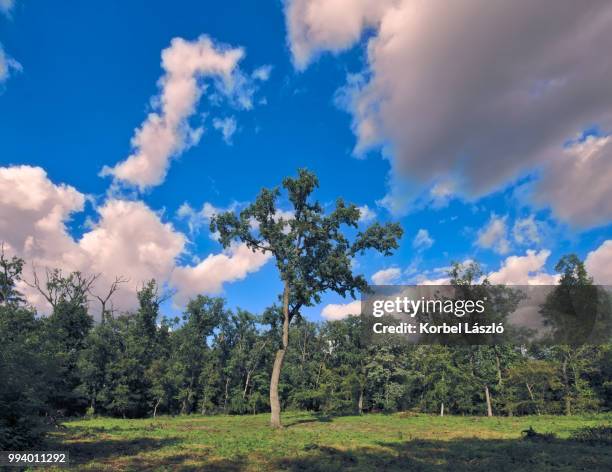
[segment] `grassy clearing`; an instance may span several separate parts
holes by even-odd
[[[52,433],[47,448],[68,450],[76,470],[130,470],[301,471],[371,470],[424,471],[574,471],[579,470],[612,471],[612,444],[591,444],[569,440],[571,432],[587,427],[612,424],[612,415],[561,417],[544,416],[537,417],[498,418],[413,415],[397,414],[326,418],[304,413],[289,413],[284,415],[285,428],[279,432],[268,429],[269,415],[199,417],[160,417],[156,419],[126,420],[105,418],[69,421],[64,428]],[[521,431],[531,427],[536,431],[554,433],[556,438],[549,441],[527,441],[521,439]]]

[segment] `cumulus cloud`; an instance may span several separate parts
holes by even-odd
[[[136,201],[109,200],[97,210],[98,220],[89,231],[85,233],[77,243],[87,256],[87,266],[80,268],[84,272],[100,273],[107,277],[123,276],[129,279],[122,305],[129,306],[134,289],[144,281],[154,278],[159,282],[166,282],[175,267],[177,258],[183,251],[186,240],[183,234],[177,231],[168,223],[163,223],[158,215],[142,202]]]
[[[211,254],[195,266],[177,267],[172,275],[172,284],[178,288],[177,301],[181,303],[198,293],[219,294],[222,290],[223,284],[243,279],[250,273],[258,271],[272,256],[268,253],[254,252],[244,244],[232,245],[227,251],[220,254]]]
[[[286,2],[286,20],[290,46],[294,63],[298,69],[304,69],[315,55],[325,50],[339,52],[351,45],[359,39],[364,28],[376,26],[388,8],[392,6],[395,1],[381,0],[311,0],[301,1]]]
[[[401,270],[397,267],[387,268],[389,269],[380,270],[373,274],[371,278],[375,285],[386,285],[391,284],[395,282],[400,278],[401,274]]]
[[[50,181],[43,169],[29,166],[0,168],[0,223],[2,238],[7,241],[12,251],[36,266],[38,271],[48,268],[59,268],[66,272],[79,271],[89,274],[102,274],[96,285],[100,292],[106,291],[116,276],[126,277],[131,281],[120,288],[115,297],[117,307],[123,309],[133,306],[135,299],[133,295],[138,285],[151,278],[164,282],[175,267],[175,260],[183,250],[185,238],[168,224],[162,223],[158,215],[141,202],[110,200],[97,209],[96,222],[77,240],[69,234],[67,227],[72,216],[84,209],[86,197],[74,188],[63,184],[57,185]],[[41,310],[48,311],[49,307],[42,305],[31,289],[25,289]],[[26,277],[32,277],[30,267],[26,271]]]
[[[507,254],[510,249],[510,242],[508,239],[507,216],[499,216],[492,214],[487,224],[479,230],[476,245],[482,248],[491,249],[500,254]]]
[[[582,227],[590,227],[609,223],[612,219],[612,198],[610,190],[612,186],[612,136],[590,136],[583,140],[571,144],[544,168],[541,182],[536,186],[535,195],[536,200],[551,207],[554,213],[560,218]]]
[[[231,145],[232,143],[232,137],[237,130],[237,123],[235,117],[228,117],[224,118],[217,118],[213,119],[213,127],[220,132],[226,144]]]
[[[506,258],[498,271],[488,274],[488,279],[495,284],[526,285],[552,285],[558,283],[558,275],[546,273],[545,266],[547,260],[551,254],[549,250],[542,250],[538,252],[529,249],[524,256],[513,255]]]
[[[350,316],[359,316],[361,313],[361,302],[358,300],[357,300],[344,304],[328,304],[322,309],[321,316],[328,321],[332,321],[344,319]]]
[[[588,254],[585,260],[585,266],[588,272],[593,278],[595,283],[606,285],[612,285],[612,240],[606,240],[596,249],[588,253]]]
[[[376,212],[367,205],[364,205],[357,208],[360,212],[359,222],[363,223],[367,223],[373,221],[376,217]]]
[[[268,257],[252,253],[245,247],[236,246],[223,253],[209,256],[195,267],[179,265],[178,260],[184,252],[187,238],[170,224],[162,221],[161,216],[142,202],[110,199],[95,209],[96,213],[94,220],[80,238],[73,238],[68,229],[71,218],[83,210],[87,197],[71,186],[53,183],[42,168],[27,166],[0,167],[0,233],[10,252],[24,258],[39,269],[58,268],[65,272],[78,271],[88,274],[102,274],[96,283],[96,290],[103,294],[118,275],[130,280],[123,284],[113,299],[117,310],[127,310],[136,304],[135,291],[146,280],[153,279],[176,288],[181,296],[189,296],[199,292],[218,293],[225,282],[233,282],[260,268]],[[33,290],[24,285],[22,288],[31,302],[45,313],[49,308]],[[25,276],[31,278],[32,274],[28,267]],[[204,213],[213,211],[208,207]]]
[[[493,2],[474,0],[459,2],[412,0],[289,0],[286,9],[288,39],[296,67],[303,68],[322,51],[339,52],[356,44],[368,29],[366,67],[359,79],[352,78],[349,105],[352,114],[357,153],[384,146],[389,150],[394,175],[400,175],[417,185],[433,186],[442,175],[455,193],[478,197],[500,188],[520,175],[543,167],[559,158],[565,141],[595,123],[605,130],[612,130],[612,57],[606,52],[612,49],[612,4],[605,0],[597,0],[586,5],[570,0],[545,0],[537,2]],[[560,216],[590,221],[602,207],[610,211],[600,199],[601,183],[610,177],[598,177],[596,189],[581,203],[556,205],[557,196],[552,187],[563,188],[556,175],[541,191]],[[588,206],[587,216],[581,216],[575,206]],[[594,170],[605,164],[600,160],[589,165]]]
[[[0,233],[2,238],[13,250],[32,258],[38,259],[49,254],[60,263],[64,262],[69,263],[72,256],[72,240],[68,234],[65,225],[71,215],[84,209],[85,196],[74,188],[63,184],[55,185],[48,179],[44,170],[38,167],[22,166],[0,167]]]
[[[419,229],[413,240],[412,244],[415,249],[419,251],[422,251],[429,248],[434,244],[434,240],[426,229]]]
[[[249,81],[239,69],[238,64],[244,55],[243,48],[232,48],[214,43],[208,36],[202,36],[191,42],[181,38],[174,38],[169,47],[162,51],[162,66],[164,73],[158,83],[161,92],[152,100],[153,110],[135,132],[131,142],[133,153],[113,168],[105,167],[101,175],[110,175],[119,180],[137,186],[142,190],[160,184],[165,178],[171,159],[199,142],[203,132],[203,127],[192,128],[188,120],[195,113],[197,104],[208,86],[202,79],[211,78],[217,92],[241,108],[248,109],[252,107],[251,99],[253,88]]]

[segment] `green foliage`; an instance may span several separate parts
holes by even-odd
[[[61,372],[60,367],[54,358],[48,355],[47,338],[44,331],[45,323],[35,317],[34,311],[24,305],[21,297],[15,290],[15,285],[21,276],[23,261],[16,258],[8,259],[0,252],[0,281],[2,285],[2,297],[0,301],[0,450],[20,450],[36,445],[41,438],[45,428],[44,415],[54,414],[48,404],[53,393],[50,386]]]
[[[23,260],[15,256],[7,260],[4,249],[4,242],[0,246],[0,304],[5,306],[10,305],[16,305],[23,304],[24,300],[22,294],[17,290],[16,285],[21,279],[24,262]]]
[[[593,427],[588,427],[572,432],[571,438],[576,441],[592,444],[597,444],[612,445],[612,426],[591,426]]]
[[[313,323],[300,316],[301,308],[318,303],[326,289],[345,295],[368,289],[362,276],[352,274],[351,257],[371,247],[385,254],[395,248],[402,229],[394,225],[375,225],[362,232],[357,231],[358,209],[339,200],[334,211],[325,215],[320,204],[307,199],[318,184],[315,175],[302,170],[297,179],[286,179],[283,184],[295,211],[289,220],[279,216],[276,204],[279,190],[265,190],[239,216],[227,212],[212,221],[224,244],[239,238],[253,249],[273,252],[285,287],[282,306],[272,305],[259,316],[240,309],[228,309],[224,299],[199,295],[187,303],[181,319],[166,320],[159,311],[165,296],[155,281],[146,282],[138,292],[138,309],[113,317],[107,311],[96,325],[89,311],[88,292],[95,279],[76,272],[65,275],[56,270],[47,271],[46,281],[33,283],[52,308],[49,316],[38,316],[18,291],[24,261],[0,254],[0,449],[21,449],[37,445],[44,432],[67,415],[109,416],[139,418],[162,415],[223,414],[255,415],[270,410],[272,366],[281,346],[285,361],[278,385],[278,400],[284,409],[313,411],[320,417],[396,411],[437,414],[443,405],[446,414],[485,416],[489,405],[494,416],[581,414],[612,410],[612,344],[573,346],[569,343],[523,347],[501,343],[494,346],[467,345],[453,348],[441,345],[413,346],[391,342],[380,346],[365,345],[363,320],[358,316],[339,321]],[[570,255],[560,260],[561,283],[541,307],[555,339],[585,312],[567,308],[568,298],[585,289],[587,306],[605,310],[610,297],[595,289],[581,261]],[[506,320],[521,298],[514,290],[489,284],[476,263],[451,268],[451,282],[461,299],[487,299],[496,322]],[[606,319],[593,318],[596,332],[607,330]]]
[[[236,240],[242,241],[254,251],[260,251],[273,254],[282,281],[289,287],[289,302],[291,316],[297,315],[302,307],[320,303],[322,292],[333,291],[345,297],[349,293],[354,299],[357,292],[368,289],[364,276],[352,274],[352,257],[371,248],[388,256],[396,248],[403,232],[399,224],[373,225],[363,231],[358,231],[352,242],[346,234],[345,228],[356,228],[360,215],[359,209],[353,204],[347,205],[342,199],[338,199],[334,210],[326,215],[320,203],[310,201],[311,194],[319,185],[317,177],[308,170],[300,169],[297,178],[286,177],[283,181],[283,186],[292,205],[292,218],[285,217],[277,206],[277,201],[281,194],[280,189],[262,189],[255,201],[238,215],[228,212],[216,216],[211,220],[210,230],[220,235],[220,241],[226,248]]]

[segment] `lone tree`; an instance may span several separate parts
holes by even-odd
[[[274,257],[283,286],[282,301],[283,326],[282,331],[282,343],[275,356],[270,384],[271,426],[277,428],[281,427],[280,406],[278,391],[279,381],[284,358],[289,344],[289,325],[303,307],[318,304],[324,291],[333,291],[345,297],[348,292],[354,299],[357,291],[363,291],[368,287],[363,275],[353,275],[351,261],[355,255],[364,253],[368,249],[374,249],[388,256],[399,246],[397,242],[404,232],[399,224],[373,224],[364,231],[357,231],[354,237],[349,239],[344,233],[345,228],[356,228],[361,213],[356,206],[338,199],[334,210],[326,215],[320,203],[310,201],[311,194],[319,184],[316,174],[300,168],[297,178],[285,178],[282,185],[293,207],[291,217],[277,208],[277,201],[281,193],[279,188],[262,189],[255,201],[238,215],[228,212],[215,216],[210,223],[211,231],[218,232],[222,245],[227,248],[235,241],[241,241],[254,251],[269,253]]]

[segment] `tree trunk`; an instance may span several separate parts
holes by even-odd
[[[207,394],[204,394],[204,396],[202,402],[201,414],[205,416],[206,410]]]
[[[442,401],[440,411],[440,416],[443,417],[444,415],[444,404]]]
[[[278,388],[281,370],[285,353],[284,348],[277,351],[273,367],[270,386],[270,396],[271,416],[270,425],[274,428],[280,428],[282,427],[280,415],[281,410],[279,397],[278,394]]]
[[[155,418],[156,417],[156,413],[159,405],[161,401],[161,398],[159,398],[156,403],[154,407],[153,417]]]
[[[228,378],[227,376],[225,384],[224,397],[224,413],[227,413],[228,393],[228,388],[230,380],[229,376]]]
[[[271,416],[270,425],[274,428],[281,428],[282,426],[280,414],[281,410],[280,401],[278,393],[279,382],[283,363],[289,340],[289,290],[288,283],[285,282],[283,297],[283,322],[282,349],[277,350],[272,372],[270,386],[270,396]]]
[[[493,414],[492,407],[489,389],[487,385],[485,385],[485,394],[487,409],[487,416],[492,418]]]
[[[364,390],[362,386],[360,389],[360,390],[358,402],[358,412],[360,415],[363,414],[363,408]]]
[[[527,381],[525,384],[527,388],[530,398],[534,404],[537,414],[540,415],[540,412],[539,407],[538,407],[534,397],[533,392]]]
[[[498,387],[502,386],[503,379],[502,375],[501,364],[499,356],[496,349],[495,351],[496,365],[498,381]]]
[[[248,370],[246,378],[245,385],[243,392],[242,398],[245,399],[247,392],[249,384],[251,372],[249,371]]]

